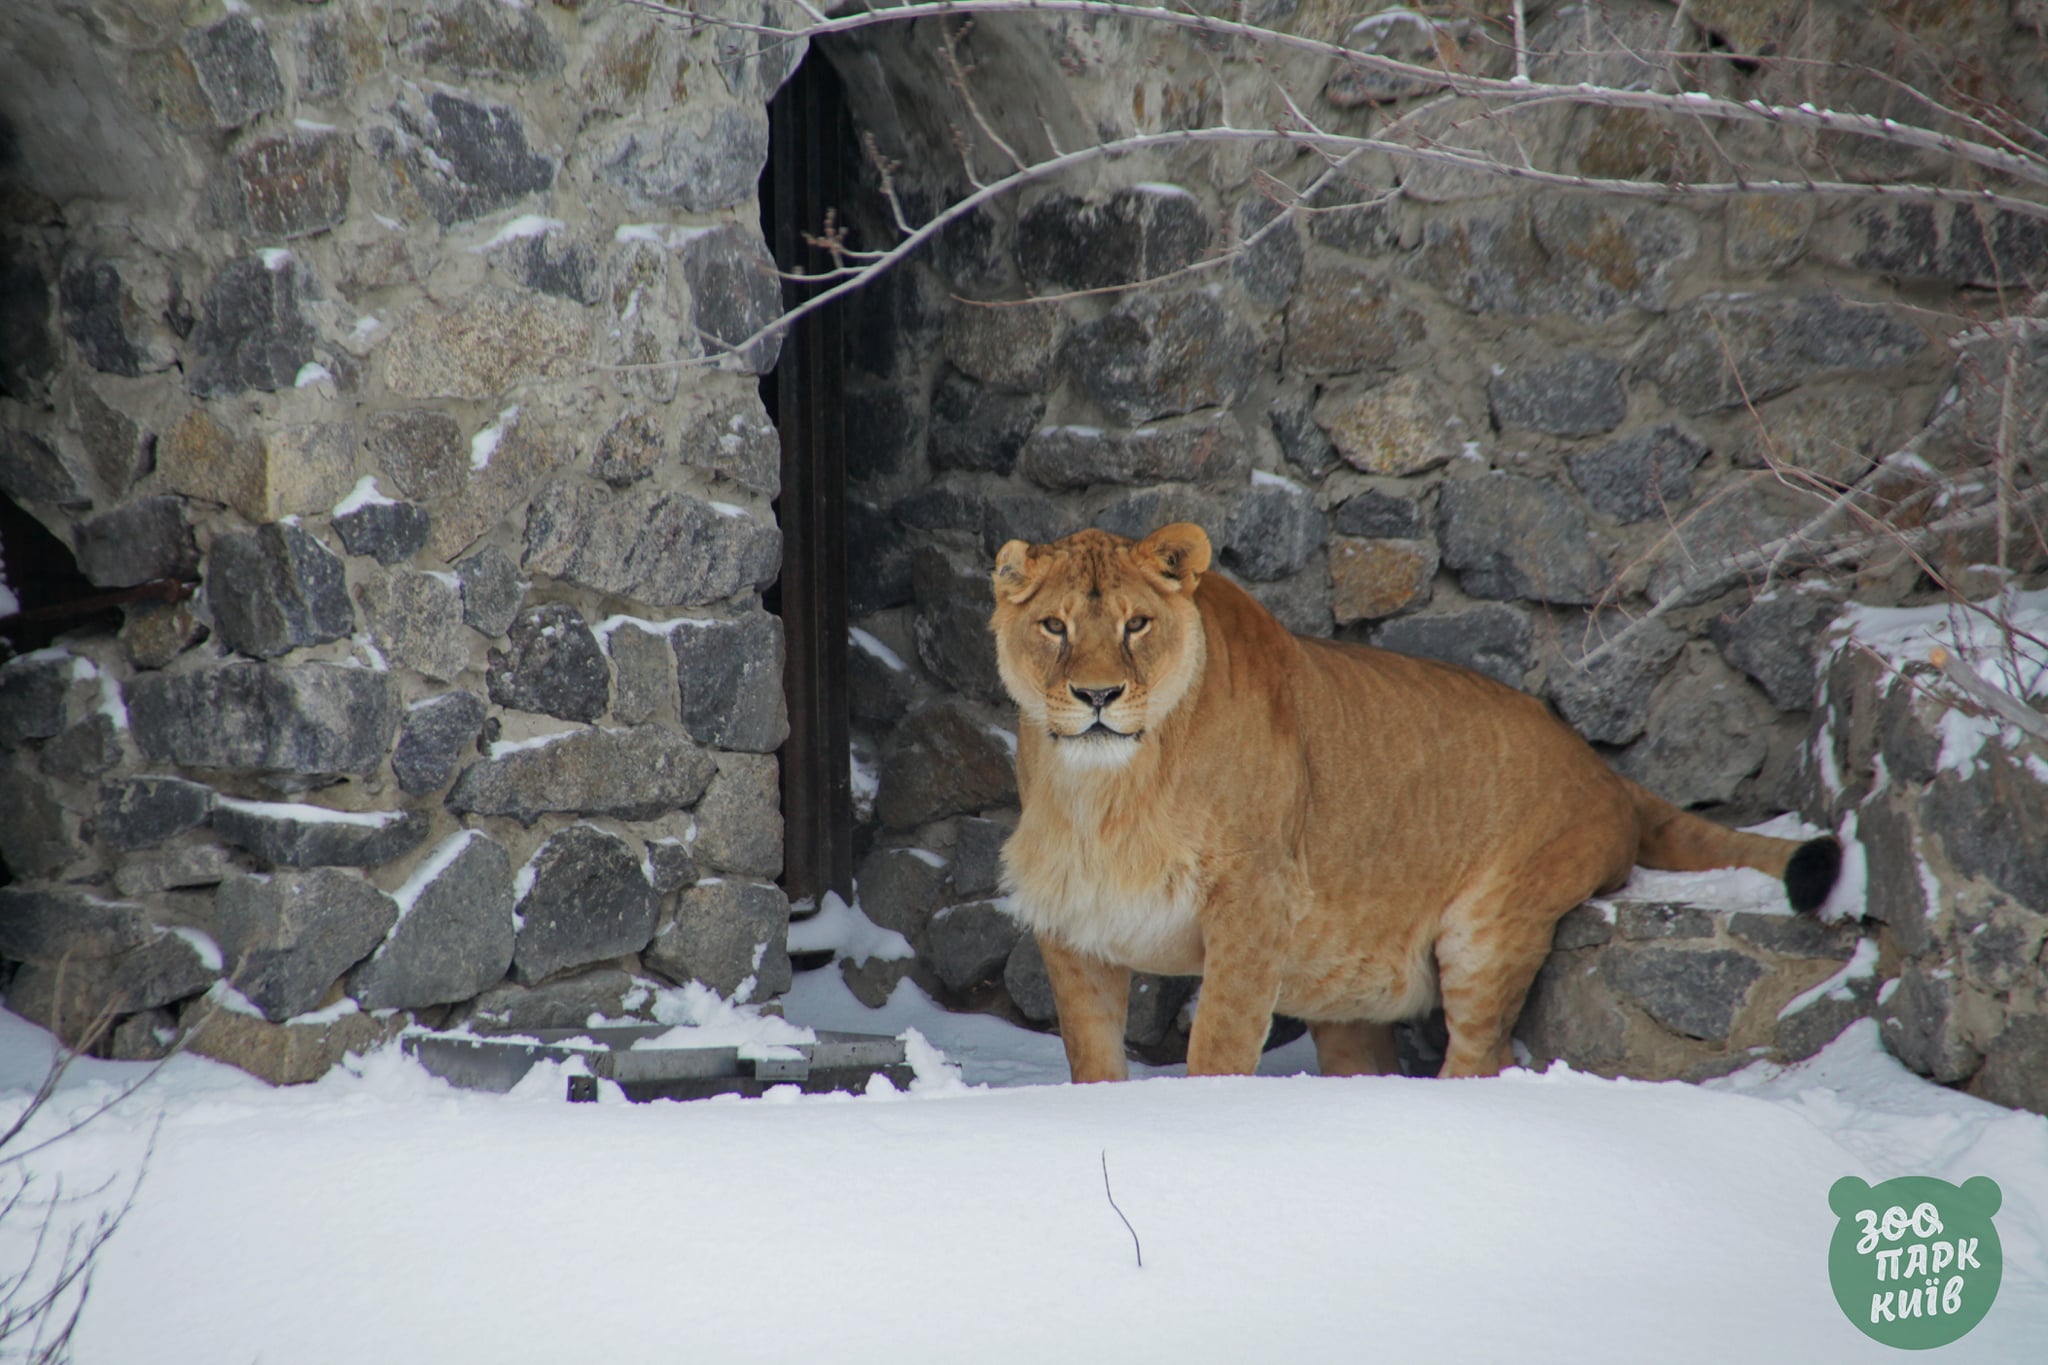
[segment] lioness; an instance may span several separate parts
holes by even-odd
[[[1138,542],[1091,529],[1043,547],[1012,540],[996,556],[992,626],[1002,682],[1019,707],[1017,770],[1022,818],[1003,851],[1004,886],[1043,950],[1073,1079],[1098,1082],[1126,1076],[1123,1032],[1131,971],[1204,976],[1188,1057],[1190,1074],[1252,1073],[1276,1010],[1308,1021],[1325,1075],[1393,1070],[1392,1023],[1443,1005],[1450,1037],[1442,1075],[1487,1076],[1512,1063],[1509,1037],[1560,916],[1592,895],[1620,887],[1634,864],[1677,871],[1743,865],[1782,877],[1796,909],[1819,906],[1837,878],[1841,849],[1828,837],[1803,844],[1730,831],[1682,811],[1611,771],[1586,743],[1535,699],[1458,666],[1291,634],[1244,590],[1209,570],[1212,547],[1199,526],[1175,523]]]

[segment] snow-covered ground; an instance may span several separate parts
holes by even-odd
[[[560,1067],[545,1065],[503,1097],[455,1091],[388,1050],[310,1086],[278,1091],[199,1057],[177,1057],[130,1099],[26,1162],[44,1192],[60,1177],[73,1219],[126,1192],[155,1140],[131,1213],[103,1254],[75,1345],[84,1365],[689,1361],[1292,1361],[1849,1362],[1893,1359],[1845,1322],[1827,1286],[1828,1188],[1841,1175],[1993,1176],[2003,1188],[2004,1283],[1991,1315],[1942,1360],[2037,1361],[2048,1338],[2048,1123],[1922,1083],[1886,1056],[1867,1022],[1807,1066],[1758,1067],[1705,1087],[1607,1081],[1562,1070],[1461,1082],[1287,1075],[1067,1087],[1057,1040],[987,1018],[943,1014],[906,982],[881,1012],[861,1007],[829,968],[801,975],[787,1012],[813,1026],[920,1031],[960,1068],[926,1062],[911,1094],[569,1106]],[[0,1108],[17,1113],[50,1054],[46,1034],[0,1014]],[[143,1068],[84,1061],[26,1137],[102,1105]],[[18,1212],[0,1228],[0,1271],[25,1261],[30,1222]],[[1297,1043],[1267,1056],[1269,1073],[1309,1068],[1309,1049]],[[1103,1166],[1144,1255],[1105,1196]]]

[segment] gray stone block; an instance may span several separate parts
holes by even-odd
[[[988,626],[990,568],[985,563],[932,544],[918,549],[913,560],[913,584],[918,611],[912,626],[918,655],[927,670],[947,686],[980,700],[1001,704],[1007,697],[998,674]]]
[[[238,126],[258,114],[277,108],[284,100],[283,83],[263,29],[247,15],[232,15],[208,27],[186,30],[181,43],[217,127],[230,128]]]
[[[637,1018],[652,993],[646,984],[627,971],[614,967],[598,967],[533,986],[506,983],[486,990],[475,1000],[462,1020],[472,1030],[485,1033],[520,1033],[543,1029],[577,1029],[590,1027],[595,1019],[610,1021]]]
[[[671,636],[680,687],[680,712],[684,728],[698,741],[722,748],[767,753],[779,747],[789,732],[782,682],[784,651],[781,621],[765,612],[754,611],[733,620],[710,620],[679,625]]]
[[[118,267],[108,261],[88,259],[68,262],[58,279],[59,316],[65,332],[78,348],[81,358],[96,371],[137,378],[141,372],[142,353],[127,331],[127,295]]]
[[[1339,458],[1326,433],[1313,419],[1314,397],[1305,393],[1283,393],[1272,401],[1268,409],[1269,424],[1287,461],[1312,478],[1319,478],[1339,463]]]
[[[79,821],[59,803],[46,780],[33,773],[10,767],[0,769],[0,860],[14,876],[29,878],[57,878],[87,853],[80,836]]]
[[[1526,610],[1490,602],[1457,613],[1399,618],[1379,627],[1372,638],[1375,646],[1401,653],[1453,663],[1518,688],[1533,661],[1533,628]]]
[[[651,476],[667,454],[665,433],[659,421],[644,411],[631,410],[616,419],[600,439],[592,459],[592,471],[613,489],[622,489]]]
[[[1057,1008],[1041,950],[1034,935],[1025,931],[1019,937],[1003,967],[1002,981],[1013,1005],[1027,1018],[1035,1022],[1048,1023],[1057,1019]]]
[[[208,822],[216,794],[207,786],[172,777],[139,777],[101,786],[95,839],[116,850],[134,850],[154,846],[180,833]]]
[[[253,769],[272,774],[319,776],[373,774],[382,764],[395,734],[400,710],[395,682],[389,675],[364,669],[314,663],[295,665],[235,663],[172,674],[152,673],[132,680],[125,688],[135,741],[147,758],[193,767]]]
[[[779,494],[781,483],[781,440],[756,394],[749,393],[718,404],[684,430],[679,447],[682,463],[771,498]]]
[[[691,237],[684,248],[683,270],[691,289],[691,321],[708,350],[736,346],[782,315],[781,284],[776,267],[758,230],[735,224],[727,224]],[[780,337],[758,341],[738,357],[742,368],[761,375],[773,369],[782,346]]]
[[[621,492],[562,479],[542,486],[529,507],[522,564],[527,569],[662,607],[711,604],[744,592],[762,590],[775,580],[781,561],[780,534],[772,522],[687,494],[642,484]]]
[[[529,826],[544,812],[571,812],[633,820],[653,819],[695,803],[716,771],[715,760],[687,738],[663,730],[576,730],[534,747],[512,747],[465,768],[444,801],[457,814],[508,815]]]
[[[1888,999],[1877,1005],[1874,1013],[1879,1020],[1881,1036],[1891,1052],[1910,1069],[1941,1084],[1951,1084],[1975,1074],[1984,1058],[1958,1016],[1958,986],[1952,975],[1919,961],[1906,962]]]
[[[1581,905],[1566,913],[1556,924],[1553,937],[1553,952],[1562,952],[1603,945],[1611,941],[1616,929],[1616,923],[1608,918],[1607,912],[1590,905]]]
[[[0,887],[0,956],[19,961],[54,964],[64,960],[109,957],[148,944],[158,931],[142,905],[123,901],[109,901],[78,887],[38,888],[15,885]]]
[[[392,768],[402,790],[409,795],[421,795],[444,788],[453,776],[463,751],[476,737],[488,712],[484,702],[468,691],[454,691],[427,698],[408,706],[392,759]]]
[[[357,875],[323,868],[261,877],[234,874],[222,882],[215,901],[214,931],[230,982],[274,1023],[314,1010],[344,973],[378,947],[397,921],[399,909],[392,899]]]
[[[1756,681],[1780,711],[1805,711],[1813,707],[1819,649],[1828,625],[1842,608],[1840,598],[1831,593],[1786,590],[1759,599],[1738,613],[1718,616],[1708,623],[1707,632],[1726,660]]]
[[[246,801],[219,796],[212,810],[211,825],[222,840],[246,850],[266,864],[296,868],[381,866],[410,852],[428,836],[427,816],[417,811],[342,812],[316,806]]]
[[[1705,911],[1693,906],[1667,903],[1624,903],[1616,906],[1616,932],[1625,940],[1654,940],[1671,939],[1692,940],[1713,938],[1715,930],[1712,917]]]
[[[637,203],[661,207],[678,207],[693,213],[709,213],[753,197],[768,153],[768,127],[763,107],[751,104],[722,107],[698,128],[670,118],[650,126],[628,123],[614,138],[597,171]]]
[[[1732,949],[1700,949],[1630,945],[1610,949],[1602,957],[1602,970],[1608,985],[1641,1007],[1660,1024],[1682,1035],[1713,1041],[1725,1041],[1750,990],[1766,971],[1755,959]]]
[[[509,857],[501,847],[475,830],[453,836],[427,855],[394,895],[399,919],[373,955],[349,972],[347,990],[366,1009],[417,1008],[467,999],[503,978],[512,961],[515,937],[512,872]]]
[[[90,386],[81,384],[73,390],[73,421],[89,463],[102,485],[116,497],[125,496],[133,484],[153,467],[156,435],[140,422],[106,401]]]
[[[200,398],[225,397],[249,391],[291,390],[302,367],[316,360],[316,333],[307,308],[319,292],[312,274],[293,256],[285,256],[274,268],[261,257],[244,257],[226,263],[204,290],[200,318],[188,341],[186,387]]]
[[[12,659],[0,667],[0,746],[17,747],[26,740],[53,738],[71,724],[70,694],[77,660],[67,655],[40,652]]]
[[[192,579],[201,562],[190,527],[186,524],[182,499],[171,497],[146,498],[78,523],[73,530],[78,566],[95,586],[112,588],[127,587],[162,578]]]
[[[1620,363],[1592,352],[1574,351],[1552,360],[1543,361],[1498,373],[1488,382],[1488,398],[1495,425],[1502,429],[1523,428],[1563,437],[1584,437],[1612,430],[1626,417],[1627,401]]]
[[[1015,804],[1014,757],[1011,742],[959,703],[940,702],[910,716],[894,731],[884,755],[876,811],[885,829],[909,829],[946,815],[968,813]]]
[[[1795,295],[1710,295],[1681,308],[1641,354],[1638,372],[1658,383],[1667,401],[1685,413],[1696,415],[1765,400],[1805,382],[1831,373],[1889,373],[1927,354],[1929,343],[1922,331],[1896,310],[1817,291]]]
[[[610,699],[610,671],[604,655],[580,612],[566,604],[557,603],[526,609],[513,620],[506,651],[490,650],[486,678],[491,701],[501,706],[577,721],[593,722],[607,711]]]
[[[57,449],[35,434],[15,428],[0,429],[0,492],[18,501],[50,503],[62,507],[82,507],[90,505],[92,499],[83,474]]]
[[[1011,471],[1023,446],[1037,428],[1046,406],[1043,395],[1007,393],[982,386],[971,378],[949,369],[940,378],[931,398],[930,457],[933,468],[975,470],[1004,475]]]
[[[1950,864],[1964,877],[1983,877],[2029,909],[2048,913],[2048,861],[2041,852],[2048,844],[2048,785],[1996,746],[1986,745],[1975,774],[1965,779],[1949,771],[1940,775],[1920,799],[1920,821],[1925,832],[1939,839]]]
[[[1140,488],[1119,496],[1101,506],[1091,520],[1094,527],[1134,540],[1141,540],[1162,526],[1177,522],[1197,523],[1208,534],[1214,547],[1225,541],[1225,530],[1232,505],[1225,497],[1199,487],[1176,483]],[[988,589],[985,581],[976,595],[986,601]],[[987,633],[984,616],[984,638]]]
[[[126,756],[122,730],[105,712],[95,712],[69,727],[43,747],[37,762],[38,770],[49,776],[68,781],[82,781],[99,777],[122,763]]]
[[[666,634],[655,634],[629,622],[613,627],[604,638],[613,673],[612,716],[622,724],[637,725],[655,721],[677,722],[679,689],[673,645]]]
[[[950,882],[955,899],[969,899],[993,895],[999,888],[1002,869],[1001,850],[1014,828],[1011,824],[977,817],[966,817],[957,821],[954,849],[950,873]]]
[[[1247,196],[1237,207],[1238,239],[1243,245],[1231,263],[1232,277],[1250,300],[1271,309],[1285,304],[1300,280],[1305,252],[1294,222],[1282,223],[1255,241],[1251,239],[1279,213],[1278,205],[1260,196]]]
[[[1043,428],[1031,436],[1019,456],[1019,472],[1041,486],[1058,492],[1102,483],[1139,485],[1167,482],[1225,484],[1242,478],[1249,465],[1249,443],[1242,428],[1227,411],[1217,410],[1151,424],[1133,431],[1106,431],[1100,428],[1068,426]]]
[[[301,647],[343,638],[355,630],[355,615],[348,596],[342,562],[307,533],[294,526],[274,522],[254,532],[221,536],[212,545],[206,576],[207,597],[222,644],[238,652],[265,660]]]
[[[401,106],[397,114],[415,142],[409,146],[392,137],[389,147],[372,146],[372,151],[403,166],[407,180],[443,227],[478,218],[553,187],[557,163],[531,149],[523,119],[513,108],[466,99],[447,91],[430,91],[421,105]]]
[[[783,869],[783,821],[781,813],[780,765],[776,756],[767,754],[725,753],[718,756],[719,774],[712,779],[695,809],[697,837],[690,850],[699,861],[718,871],[748,877],[775,878]]]
[[[1674,518],[1691,498],[1693,471],[1710,450],[1675,424],[1664,424],[1650,430],[1635,432],[1595,451],[1575,453],[1566,460],[1571,478],[1595,509],[1625,525],[1658,518]]]
[[[1859,209],[1850,220],[1855,232],[1847,237],[1847,249],[1833,253],[1836,259],[1872,274],[1982,288],[2019,288],[2048,272],[2048,227],[2036,219],[2007,210],[1956,204],[1878,203]]]
[[[111,1016],[146,1011],[205,992],[220,975],[201,948],[183,935],[160,929],[149,942],[109,957],[71,959],[61,964],[27,962],[17,970],[6,995],[9,1009],[48,1028],[73,1047],[84,1042]]]
[[[1209,245],[1215,234],[1206,214],[1192,195],[1121,190],[1096,203],[1068,195],[1052,195],[1029,208],[1019,219],[1016,232],[1016,258],[1021,274],[1039,290],[1089,289],[1134,283],[1169,273],[1193,263]]]
[[[461,76],[495,76],[507,79],[553,75],[561,70],[565,57],[545,22],[537,12],[497,4],[490,0],[440,0],[431,7],[406,19],[397,50],[406,60]]]
[[[1552,657],[1546,691],[1564,718],[1585,737],[1599,743],[1624,744],[1638,737],[1649,722],[1652,692],[1669,664],[1683,646],[1683,638],[1657,620],[1638,625],[1619,648],[1587,666],[1576,660],[1632,625],[1620,612],[1595,612],[1580,625],[1566,625],[1558,645],[1561,652]]]
[[[860,908],[873,923],[900,933],[914,944],[921,941],[930,918],[947,898],[947,860],[926,850],[903,847],[885,847],[872,851],[858,866],[855,881]]]
[[[1733,936],[1756,947],[1787,957],[1848,961],[1862,936],[1860,925],[1849,921],[1830,925],[1808,915],[1781,915],[1747,912],[1740,912],[1729,916],[1728,929]]]
[[[1134,1047],[1151,1048],[1161,1046],[1175,1031],[1183,1008],[1194,993],[1200,978],[1163,976],[1147,973],[1133,973],[1127,999],[1125,1041]]]
[[[995,901],[945,907],[937,912],[927,926],[925,957],[950,991],[961,992],[993,979],[1003,971],[1022,931],[1017,921]]]
[[[405,497],[416,502],[433,502],[461,495],[469,472],[469,440],[462,426],[445,413],[426,409],[403,409],[372,413],[366,423],[366,444],[380,474],[387,475]]]
[[[432,518],[426,510],[411,503],[394,501],[373,501],[333,518],[332,525],[349,555],[374,557],[380,564],[393,565],[409,559],[426,545],[432,526]]]
[[[519,921],[512,966],[514,979],[529,986],[564,970],[640,951],[654,935],[659,901],[633,850],[623,839],[592,825],[572,825],[551,836],[519,875],[520,894],[514,909]]]
[[[6,339],[0,346],[0,395],[25,400],[39,392],[57,360],[58,346],[51,324],[50,281],[39,266],[31,260],[13,259],[0,263],[0,336]],[[0,488],[6,488],[4,472],[0,472]],[[4,441],[0,441],[0,454],[4,454]]]
[[[1808,1059],[1835,1040],[1849,1025],[1870,1015],[1879,985],[1873,977],[1849,983],[1844,999],[1831,992],[1813,1001],[1800,1010],[1781,1018],[1777,1023],[1774,1044],[1782,1059],[1788,1063]]]
[[[658,896],[667,896],[695,883],[700,878],[700,871],[691,851],[691,846],[673,837],[647,840],[645,851],[652,884]]]
[[[161,891],[216,885],[236,869],[226,850],[212,844],[179,844],[147,850],[124,858],[114,872],[114,886],[122,896],[142,896]]]
[[[1681,808],[1730,801],[1744,779],[1759,770],[1768,753],[1762,718],[1742,692],[1695,677],[1686,678],[1653,702],[1642,738],[1615,762],[1616,769]]]
[[[356,599],[372,641],[392,665],[417,672],[437,681],[451,681],[470,667],[469,639],[463,631],[462,595],[457,581],[445,573],[398,568],[385,575],[372,575],[357,583]]]
[[[1326,522],[1311,492],[1285,479],[1255,473],[1251,485],[1232,508],[1224,529],[1222,557],[1226,566],[1247,578],[1259,581],[1278,580],[1303,570],[1327,536]]]
[[[556,242],[552,236],[545,234],[521,239],[507,249],[506,261],[516,278],[528,288],[587,306],[598,304],[604,294],[597,252],[584,242]]]
[[[662,928],[642,958],[647,965],[675,982],[701,981],[723,996],[759,1001],[787,992],[794,978],[787,952],[788,902],[778,887],[766,884],[712,878],[680,893],[674,919]]]
[[[2024,990],[2039,963],[2044,938],[2048,938],[2048,916],[1999,900],[1985,912],[1962,921],[1958,955],[1967,979],[1995,995]]]
[[[1383,539],[1419,539],[1429,534],[1425,517],[1418,500],[1369,489],[1348,499],[1333,510],[1330,516],[1331,529],[1342,536]]]
[[[943,334],[944,354],[955,370],[993,389],[1013,393],[1043,393],[1051,380],[1060,320],[1058,307],[1044,305],[992,307],[956,304],[947,311]]]
[[[462,590],[464,622],[481,634],[494,638],[506,634],[521,605],[524,589],[513,561],[495,546],[487,544],[454,565]]]
[[[1973,1087],[1978,1094],[1997,1103],[2048,1114],[2048,1014],[2017,1014],[2009,1018],[2002,1032],[1989,1046],[1984,1064]]]
[[[1206,408],[1232,405],[1246,393],[1258,362],[1258,338],[1226,307],[1218,291],[1209,287],[1171,295],[1138,294],[1126,298],[1103,317],[1074,327],[1063,350],[1064,365],[1088,396],[1123,421],[1135,424]]]
[[[1584,515],[1553,484],[1517,475],[1495,473],[1478,478],[1448,481],[1441,490],[1438,509],[1438,531],[1444,563],[1459,572],[1461,585],[1470,596],[1498,599],[1519,598],[1554,603],[1592,603],[1611,579],[1607,562],[1595,548]]]

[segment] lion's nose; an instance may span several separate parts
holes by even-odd
[[[1105,708],[1123,695],[1125,689],[1122,685],[1105,688],[1084,688],[1070,685],[1070,691],[1079,699],[1098,712]]]

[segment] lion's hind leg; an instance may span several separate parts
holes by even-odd
[[[1399,1074],[1399,1060],[1392,1025],[1361,1020],[1348,1021],[1312,1021],[1309,1025],[1317,1056],[1319,1072],[1325,1076],[1345,1076]]]

